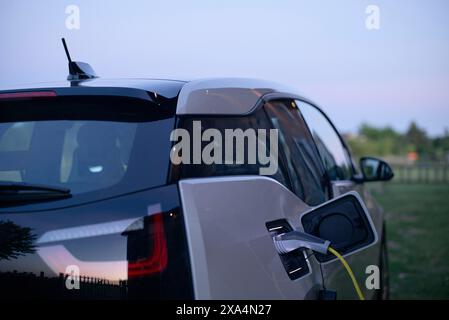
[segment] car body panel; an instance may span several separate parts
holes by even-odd
[[[237,176],[180,180],[179,184],[183,210],[188,213],[186,220],[187,235],[192,262],[192,273],[196,299],[316,299],[322,284],[318,261],[312,256],[308,259],[311,273],[294,281],[289,279],[276,251],[271,238],[265,227],[266,222],[284,218],[297,230],[303,231],[301,216],[312,208],[275,180],[266,177],[248,176]],[[338,299],[357,299],[356,294],[346,271],[339,261],[335,259],[322,264],[326,287],[337,292]],[[372,245],[344,256],[352,266],[367,298],[372,298],[376,291],[366,289],[363,283],[366,265],[376,264],[380,245],[377,239]],[[370,216],[374,216],[373,224],[377,232],[382,232],[375,214]]]
[[[174,184],[110,199],[74,206],[11,214],[7,208],[0,209],[0,230],[8,236],[17,237],[23,233],[22,240],[32,240],[33,245],[28,247],[1,248],[0,265],[0,297],[20,298],[66,298],[99,299],[158,298],[162,297],[190,299],[192,294],[187,248],[181,249],[186,242],[175,237],[184,236],[171,226],[177,220],[182,220],[182,212],[178,210],[176,215],[169,214],[179,208],[179,200],[178,187]],[[147,239],[155,233],[151,224],[157,214],[164,218],[165,240],[169,257],[168,263],[160,266],[160,271],[156,266],[151,269],[139,269],[142,264],[158,254],[153,247],[155,242]],[[78,290],[66,290],[66,281],[67,269],[73,266],[78,268],[81,283]],[[16,230],[29,230],[27,238],[23,238],[27,233],[9,232],[12,228]],[[171,244],[174,236],[178,245]]]
[[[295,229],[302,230],[299,219],[300,213],[311,209],[304,202],[278,182],[270,178],[259,176],[235,176],[181,180],[179,184],[183,211],[188,213],[186,220],[187,235],[192,261],[192,271],[194,283],[195,298],[200,299],[316,299],[321,285],[321,278],[318,264],[314,256],[309,259],[312,272],[294,281],[290,280],[275,249],[272,238],[266,227],[266,222],[285,218]]]

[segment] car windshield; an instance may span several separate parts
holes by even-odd
[[[165,184],[168,175],[170,142],[169,135],[174,123],[173,117],[169,114],[156,110],[152,104],[123,99],[59,99],[47,101],[0,102],[0,183],[16,183],[41,184],[70,189],[73,195],[106,189],[110,193],[123,193]]]

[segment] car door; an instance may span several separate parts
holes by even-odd
[[[371,217],[378,234],[381,235],[382,229],[382,218],[379,211],[374,202],[364,188],[363,184],[357,183],[352,179],[356,172],[347,147],[335,127],[326,115],[317,107],[306,101],[296,100],[299,112],[307,124],[313,137],[315,143],[326,171],[326,175],[329,180],[331,188],[331,196],[336,197],[350,191],[357,191],[362,197]],[[350,284],[347,280],[341,265],[338,261],[333,261],[324,263],[323,267],[327,287],[336,289],[340,298],[354,298],[353,290]],[[377,265],[379,254],[379,245],[378,244],[359,252],[351,254],[348,260],[352,266],[356,276],[362,284],[362,290],[366,290],[365,295],[370,298],[374,293],[374,290],[368,291],[364,285],[365,273],[366,267],[370,265]]]
[[[304,206],[289,216],[288,223],[292,224],[297,230],[303,230],[301,223],[301,215],[314,207],[322,204],[329,199],[331,194],[329,182],[326,176],[326,172],[319,155],[312,136],[306,124],[298,111],[297,103],[293,100],[288,98],[277,98],[275,95],[274,99],[268,101],[264,107],[267,114],[274,128],[278,130],[279,138],[279,153],[283,160],[290,179],[291,190],[295,195],[298,200],[303,202]],[[323,285],[320,269],[320,265],[311,252],[308,252],[308,262],[312,265],[312,269],[316,272],[315,279],[317,288],[321,289]],[[318,291],[317,289],[314,299],[318,298]]]
[[[291,99],[280,99],[278,95],[271,99],[267,96],[265,105],[249,115],[236,117],[196,117],[186,116],[179,121],[181,128],[186,128],[188,132],[193,131],[195,121],[199,121],[203,133],[213,128],[224,132],[230,129],[275,129],[278,134],[278,172],[270,176],[260,176],[257,165],[237,164],[183,164],[173,170],[180,172],[179,189],[185,219],[190,255],[195,298],[202,299],[317,299],[323,283],[319,262],[311,250],[298,249],[286,254],[278,254],[273,241],[273,236],[295,230],[304,231],[301,218],[314,207],[322,204],[331,198],[330,182],[311,133],[298,111],[297,103]],[[331,260],[332,271],[344,279],[343,284],[333,281],[333,273],[329,282],[341,294],[345,289],[352,290],[351,283],[344,270]],[[354,298],[351,290],[346,296]]]
[[[317,298],[321,280],[318,264],[309,262],[306,258],[306,251],[302,250],[283,256],[277,253],[271,235],[300,228],[299,212],[307,211],[310,207],[293,192],[283,157],[278,162],[278,169],[275,174],[268,176],[261,176],[259,172],[259,164],[240,163],[230,164],[183,164],[174,170],[180,173],[179,187],[183,211],[185,212],[187,235],[190,251],[195,298],[200,299],[313,299]],[[180,119],[180,126],[193,134],[194,122],[199,121],[203,134],[214,128],[224,136],[227,130],[274,130],[263,107],[259,108],[249,115],[228,117],[218,116],[202,117],[186,116]],[[323,199],[318,182],[313,193],[312,188],[306,189],[307,198],[316,203]],[[285,144],[285,136],[281,136],[278,144]],[[313,174],[305,172],[309,178],[313,179]],[[301,131],[308,132],[304,125]],[[266,148],[272,148],[269,142]],[[214,143],[222,144],[215,139]]]

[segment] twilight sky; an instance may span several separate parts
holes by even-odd
[[[53,0],[28,1],[24,0],[0,0],[0,86],[65,79],[67,72],[66,58],[60,40],[62,36],[66,37],[73,59],[90,63],[102,78],[134,77],[188,79],[217,76],[233,76],[252,77],[277,81],[293,87],[322,107],[341,131],[355,131],[362,121],[381,126],[390,125],[399,130],[404,131],[411,120],[415,120],[432,135],[442,134],[449,125],[449,1],[445,0],[310,0],[306,1],[268,0],[247,1],[241,0],[163,0],[159,1]],[[380,10],[380,30],[368,30],[365,25],[367,5],[377,5]],[[80,30],[70,30],[66,27],[67,5],[77,5],[80,10]]]

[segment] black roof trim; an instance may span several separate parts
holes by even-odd
[[[123,96],[147,100],[154,100],[159,96],[168,99],[172,99],[177,98],[181,89],[185,83],[184,81],[151,79],[101,79],[97,78],[83,81],[72,81],[54,82],[38,83],[14,86],[4,88],[0,88],[0,93],[15,92],[38,91],[54,91],[59,96],[87,95],[110,96]]]

